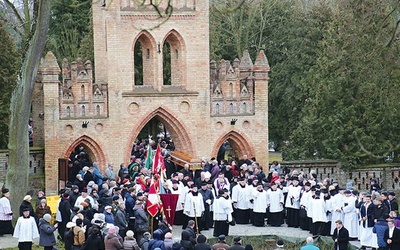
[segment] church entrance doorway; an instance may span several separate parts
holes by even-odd
[[[135,156],[135,158],[141,158],[143,159],[146,155],[147,146],[149,143],[153,150],[156,149],[157,145],[159,144],[161,148],[170,151],[174,151],[175,149],[174,142],[174,138],[171,137],[171,135],[167,129],[167,127],[158,117],[153,117],[140,131],[132,146],[131,156]]]
[[[160,107],[145,115],[132,131],[129,154],[127,157],[128,160],[133,155],[143,158],[146,150],[147,144],[149,143],[150,139],[155,141],[155,145],[152,145],[154,150],[157,146],[157,143],[160,143],[160,146],[169,150],[172,158],[184,158],[183,161],[177,165],[182,165],[183,162],[190,162],[196,154],[190,139],[190,131],[181,120],[177,119],[178,115],[164,107]]]
[[[245,135],[242,134],[235,131],[231,131],[226,134],[218,139],[213,149],[212,155],[217,157],[218,161],[225,160],[229,162],[233,160],[240,160],[245,154],[250,158],[255,156],[255,151],[253,146],[249,142]]]
[[[58,189],[65,187],[67,182],[74,182],[78,173],[86,166],[91,167],[94,161],[98,163],[99,170],[103,172],[106,166],[106,160],[103,152],[97,142],[91,138],[87,136],[82,136],[76,140],[65,150],[65,154],[58,160]]]

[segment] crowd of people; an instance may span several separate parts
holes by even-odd
[[[174,164],[169,153],[171,147],[164,141],[138,140],[134,146],[130,163],[120,165],[119,169],[115,169],[113,163],[109,163],[103,172],[96,162],[91,163],[83,146],[79,146],[71,155],[69,165],[69,180],[65,188],[61,190],[56,212],[51,210],[42,191],[38,193],[37,203],[33,206],[31,195],[26,195],[19,209],[19,218],[14,230],[11,222],[13,214],[9,200],[9,191],[6,187],[2,189],[3,196],[0,200],[0,235],[12,234],[19,239],[20,249],[31,249],[33,237],[40,237],[40,245],[49,250],[55,245],[54,231],[58,230],[59,240],[63,241],[66,249],[133,249],[137,250],[172,249],[244,249],[240,237],[236,237],[232,246],[226,244],[225,237],[229,235],[229,227],[238,224],[247,224],[257,227],[271,226],[278,227],[286,223],[288,227],[299,228],[310,231],[313,236],[332,236],[338,250],[347,249],[348,240],[359,239],[363,250],[367,247],[377,249],[400,249],[400,220],[397,215],[398,207],[395,192],[381,190],[379,183],[372,178],[369,192],[360,192],[340,187],[337,181],[328,179],[318,180],[314,170],[307,174],[281,167],[278,162],[273,162],[266,174],[255,158],[249,159],[245,154],[239,161],[231,158],[219,160],[202,158],[200,170],[192,171],[188,163],[181,167]],[[172,228],[161,210],[151,221],[146,207],[151,182],[155,178],[159,181],[159,176],[154,177],[151,168],[146,167],[146,150],[155,150],[161,144],[163,152],[166,178],[162,185],[166,193],[178,195],[173,224],[182,226],[181,241],[173,242],[171,232]],[[205,230],[213,230],[213,236],[219,239],[218,246],[209,246],[206,238],[201,232]],[[55,224],[51,223],[55,212]]]

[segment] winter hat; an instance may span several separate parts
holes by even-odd
[[[132,230],[128,230],[126,233],[126,236],[132,238],[134,236],[134,232]]]
[[[93,220],[99,220],[103,222],[105,221],[105,215],[102,213],[95,213],[93,216]]]
[[[49,214],[45,214],[43,217],[44,220],[48,222],[50,222],[51,218],[51,215]]]
[[[116,229],[115,226],[111,226],[108,230],[108,234],[115,234],[116,233]]]
[[[145,232],[143,235],[144,238],[150,239],[151,235],[149,232]]]
[[[76,226],[76,224],[72,222],[68,222],[66,225],[66,228],[70,229],[71,228],[75,226]]]
[[[30,202],[32,199],[33,198],[29,195],[26,195],[24,198],[24,200]]]

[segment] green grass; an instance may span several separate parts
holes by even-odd
[[[252,245],[253,249],[258,250],[269,250],[276,249],[275,245],[277,240],[283,240],[285,245],[284,250],[298,250],[301,246],[305,245],[305,239],[292,237],[283,237],[271,235],[260,235],[258,236],[242,236],[243,245],[250,244]],[[329,237],[315,237],[314,240],[316,245],[322,250],[329,250],[333,249],[333,240]],[[226,240],[227,244],[233,245],[233,236],[227,236]],[[208,239],[208,244],[212,245],[216,243],[218,239],[216,238],[212,238]],[[60,250],[64,250],[64,246],[62,242],[58,242],[58,243],[55,247]],[[37,245],[33,245],[32,250],[41,250],[44,248]],[[267,246],[267,242],[272,242],[274,246],[272,248]],[[354,246],[350,246],[348,250],[352,250],[356,249]],[[4,248],[7,249],[18,250],[18,246],[14,248]]]
[[[282,154],[279,152],[269,152],[269,161],[270,165],[273,161],[276,161],[281,162],[282,160]]]
[[[63,243],[59,241],[55,247],[56,248],[59,250],[64,250],[65,248],[64,249],[64,245]],[[33,244],[32,249],[33,250],[43,250],[43,247],[41,246],[39,246],[35,244]],[[3,249],[14,250],[18,250],[18,247],[13,247],[15,248],[5,248]]]

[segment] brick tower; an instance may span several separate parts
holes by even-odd
[[[232,63],[223,60],[218,63],[209,59],[209,1],[181,0],[173,0],[173,13],[165,22],[152,10],[135,5],[136,1],[122,0],[107,0],[102,7],[97,1],[93,1],[94,49],[95,54],[94,68],[90,61],[77,60],[70,63],[64,59],[61,71],[53,55],[48,53],[41,65],[38,81],[38,85],[43,89],[43,104],[38,106],[45,115],[41,123],[45,150],[46,191],[54,194],[57,190],[58,158],[67,158],[76,145],[84,145],[91,159],[100,163],[102,169],[109,162],[113,162],[117,165],[122,162],[128,163],[133,144],[142,129],[150,122],[155,119],[163,124],[173,139],[176,149],[189,157],[191,162],[196,162],[203,156],[209,157],[216,156],[221,145],[228,141],[238,158],[245,154],[251,157],[255,156],[262,166],[268,166],[268,77],[269,65],[264,52],[260,51],[254,63],[246,50],[241,60],[237,59]],[[58,82],[58,74],[62,74],[62,81]],[[91,73],[95,68],[95,76]],[[168,59],[165,53],[168,49]]]

